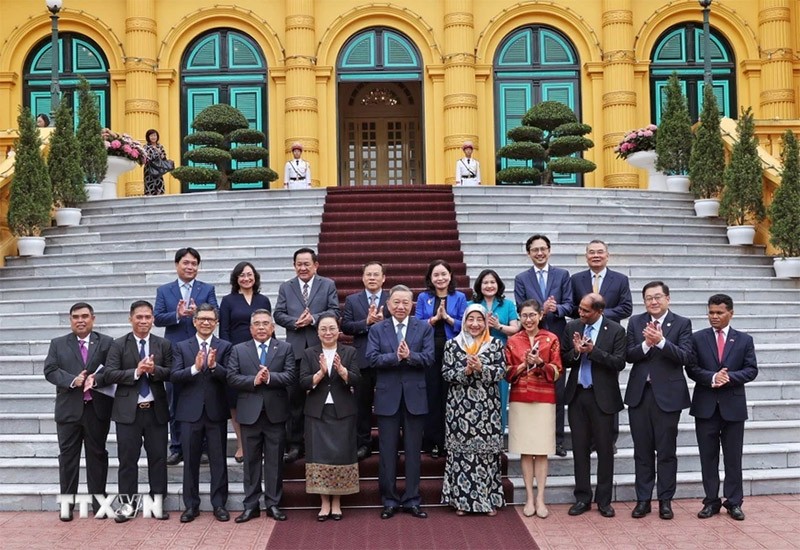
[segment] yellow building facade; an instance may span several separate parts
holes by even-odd
[[[697,72],[703,12],[697,0],[406,0],[402,3],[341,0],[65,0],[58,22],[59,33],[96,52],[105,64],[107,127],[143,139],[147,128],[156,128],[170,157],[178,160],[194,110],[207,103],[235,96],[244,103],[253,99],[253,113],[267,137],[271,167],[282,176],[272,186],[280,186],[291,142],[302,142],[317,186],[387,183],[454,183],[454,167],[465,139],[473,141],[485,184],[495,184],[496,152],[521,109],[544,99],[564,99],[591,128],[595,146],[584,155],[599,168],[573,184],[589,187],[646,188],[646,176],[615,156],[614,149],[626,132],[657,120],[659,87],[673,66],[686,67],[687,78],[703,81]],[[799,0],[714,0],[711,7],[712,37],[716,39],[715,87],[719,68],[721,98],[734,117],[740,106],[752,106],[757,119],[795,124],[800,71],[797,40],[800,9]],[[44,0],[0,0],[0,130],[15,128],[19,105],[36,105],[35,66],[52,30]],[[120,181],[119,196],[142,194],[142,171],[136,170]],[[167,177],[167,193],[181,193],[181,182]],[[761,141],[774,153],[772,131]],[[697,87],[686,90],[691,102]]]

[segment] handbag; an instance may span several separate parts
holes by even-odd
[[[160,158],[157,158],[148,162],[147,165],[148,175],[157,178],[175,169],[175,164],[172,160]]]

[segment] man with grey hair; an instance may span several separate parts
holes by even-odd
[[[371,367],[376,369],[377,374],[374,407],[379,429],[379,484],[383,507],[380,518],[388,519],[401,509],[417,518],[427,518],[427,513],[420,508],[421,501],[419,492],[420,470],[420,457],[424,422],[428,411],[424,370],[434,365],[434,348],[433,329],[429,324],[410,316],[413,304],[413,292],[405,285],[396,285],[390,290],[387,305],[391,317],[375,324],[369,332],[366,356]],[[401,496],[397,490],[397,448],[401,426],[403,431],[405,462],[405,492]]]

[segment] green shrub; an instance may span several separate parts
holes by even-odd
[[[41,153],[42,142],[29,107],[20,108],[18,119],[19,136],[14,143],[16,154],[14,164],[14,174],[11,184],[7,221],[10,230],[14,236],[40,236],[42,230],[50,225],[50,213],[52,206],[52,189],[47,167]]]
[[[673,73],[670,77],[666,89],[666,101],[659,125],[656,143],[656,152],[658,156],[656,160],[656,168],[668,175],[684,175],[688,173],[692,141],[691,120],[689,114],[685,96],[683,95],[677,73]]]
[[[754,134],[754,122],[751,107],[746,110],[742,109],[741,115],[737,123],[738,140],[733,146],[730,162],[724,172],[724,180],[725,184],[720,205],[720,213],[727,221],[729,225],[743,225],[763,220],[765,216],[765,209],[763,201],[763,181],[761,161],[757,151],[758,141]]]
[[[698,199],[709,199],[717,197],[721,194],[724,183],[723,176],[725,168],[724,145],[720,129],[720,114],[712,87],[707,85],[704,89],[704,97],[703,108],[700,118],[700,123],[695,132],[692,144],[689,166],[690,190]]]
[[[79,145],[73,129],[74,125],[72,111],[67,102],[62,99],[55,114],[55,128],[50,140],[50,147],[47,163],[52,186],[53,200],[56,207],[75,207],[87,200],[84,181],[85,175],[80,163]]]
[[[80,160],[87,182],[92,183],[98,183],[102,181],[107,171],[107,153],[102,136],[102,131],[97,104],[96,96],[91,90],[88,81],[81,75],[78,86],[78,112],[79,122],[77,132]]]
[[[783,139],[781,183],[774,196],[769,209],[769,218],[771,222],[770,237],[770,243],[777,249],[783,257],[800,257],[800,148],[796,137],[791,130],[786,130]]]

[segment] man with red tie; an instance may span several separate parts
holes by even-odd
[[[715,294],[708,299],[708,316],[710,327],[692,334],[692,342],[696,361],[687,367],[687,373],[695,384],[690,414],[695,417],[695,428],[701,462],[702,480],[705,494],[702,510],[697,514],[699,518],[706,519],[720,512],[723,505],[732,518],[740,521],[746,518],[741,508],[743,499],[742,462],[744,423],[748,416],[744,385],[755,379],[758,373],[752,336],[729,327],[734,311],[732,298],[724,294]],[[718,468],[721,445],[724,457],[725,477],[723,488],[724,503],[719,497],[720,478]]]

